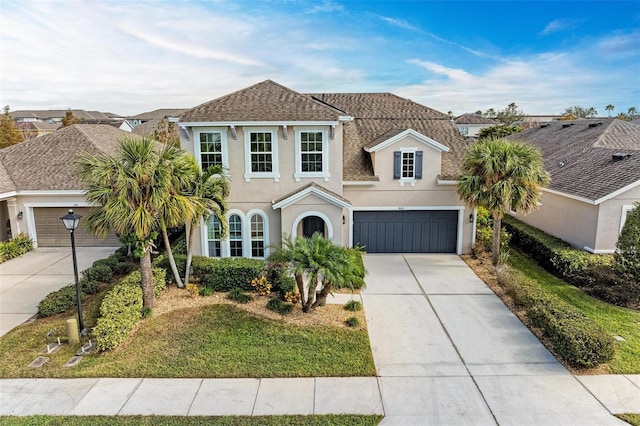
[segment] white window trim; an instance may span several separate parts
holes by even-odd
[[[233,209],[226,214],[227,222],[233,214],[240,216],[242,227],[242,257],[247,258],[253,258],[251,247],[251,217],[258,214],[263,220],[265,253],[265,257],[254,257],[258,259],[264,259],[269,256],[270,252],[269,247],[270,242],[269,227],[269,217],[265,212],[259,209],[253,209],[245,214],[241,210]],[[212,257],[209,252],[208,245],[208,223],[203,221],[201,234],[203,238],[202,253],[208,257]],[[221,239],[220,250],[220,254],[219,258],[223,258],[230,257],[230,239],[228,234],[226,238]]]
[[[264,256],[265,257],[254,257],[258,259],[264,259],[269,256],[269,222],[268,217],[264,211],[257,209],[251,209],[246,215],[244,226],[246,233],[243,229],[243,238],[247,243],[243,242],[243,253],[247,253],[244,257],[254,258],[252,255],[251,221],[251,218],[255,215],[260,216],[263,221]]]
[[[201,232],[202,242],[201,249],[204,256],[208,257],[219,258],[226,257],[224,254],[224,245],[225,239],[220,239],[220,252],[219,256],[212,256],[209,251],[209,247],[208,230],[209,223],[203,220],[202,219]]]
[[[621,214],[621,218],[619,232],[621,232],[623,227],[624,227],[628,214],[634,207],[634,205],[623,205],[622,208]]]
[[[323,178],[325,182],[329,181],[330,176],[329,169],[329,151],[328,134],[326,129],[310,128],[297,128],[295,130],[295,167],[294,178],[296,182],[300,182],[301,178]],[[301,146],[302,143],[301,138],[301,133],[312,133],[317,132],[322,133],[322,162],[323,172],[302,172],[302,162],[301,157],[302,153]]]
[[[415,178],[416,168],[416,160],[418,148],[416,147],[403,147],[398,150],[401,152],[400,169],[400,176],[399,183],[401,187],[408,183],[411,186],[415,186],[417,179]],[[414,163],[413,165],[414,169],[413,173],[414,177],[410,178],[402,177],[403,157],[404,153],[413,153],[413,159]]]
[[[278,150],[278,128],[249,128],[244,130],[245,165],[245,170],[244,177],[246,182],[250,182],[253,177],[258,179],[265,178],[274,179],[274,182],[279,182],[280,179],[278,157],[279,157]],[[252,133],[271,133],[272,139],[272,172],[251,172],[251,147],[250,134]]]
[[[221,133],[222,157],[222,164],[225,169],[229,169],[228,151],[227,136],[227,128],[202,127],[204,128],[197,128],[193,129],[194,151],[194,155],[200,167],[202,168],[202,164],[200,144],[200,133]]]

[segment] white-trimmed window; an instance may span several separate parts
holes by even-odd
[[[251,250],[251,257],[256,258],[265,258],[265,224],[263,218],[257,214],[253,214],[250,219]]]
[[[469,133],[469,127],[467,126],[460,126],[459,129],[460,134],[464,136],[467,136]]]
[[[408,182],[414,184],[417,179],[422,179],[422,174],[423,152],[413,148],[404,148],[399,151],[394,151],[394,179],[400,180],[401,184]]]
[[[273,130],[259,130],[245,130],[245,180],[248,182],[252,178],[273,178],[277,181],[279,180],[277,138],[277,131]]]
[[[633,210],[634,206],[632,205],[623,205],[622,207],[621,220],[620,227],[619,231],[621,232],[626,222],[627,217],[630,211]]]
[[[229,257],[243,257],[243,243],[242,220],[240,216],[236,214],[231,214],[229,217]]]
[[[208,255],[210,257],[221,257],[221,224],[219,220],[213,215],[207,225],[207,233]]]
[[[216,165],[220,165],[228,167],[227,142],[226,139],[226,130],[214,129],[200,129],[194,131],[195,135],[194,136],[197,142],[195,156],[199,160],[202,170],[206,170],[209,167]]]
[[[295,173],[294,178],[298,181],[302,178],[313,178],[322,177],[326,182],[330,176],[328,168],[329,161],[328,146],[328,135],[326,130],[312,129],[296,129],[295,158]]]

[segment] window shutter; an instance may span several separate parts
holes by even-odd
[[[399,151],[394,151],[394,171],[393,178],[396,179],[400,179],[401,175],[401,152]]]
[[[423,151],[416,151],[415,156],[415,178],[418,179],[422,179],[423,161]]]

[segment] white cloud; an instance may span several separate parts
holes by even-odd
[[[380,19],[392,25],[405,29],[413,31],[421,31],[419,28],[402,19],[393,18],[374,14],[374,16],[376,16]]]
[[[551,21],[539,34],[546,35],[567,29],[570,25],[569,21],[561,19],[558,19]]]
[[[326,0],[319,5],[317,5],[311,9],[308,13],[328,13],[341,11],[345,8],[341,4]]]

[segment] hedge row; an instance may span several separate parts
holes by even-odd
[[[572,367],[581,368],[591,368],[611,359],[614,353],[613,338],[594,322],[580,311],[554,295],[546,292],[534,281],[515,271],[505,268],[500,273],[498,279],[500,284],[517,305],[525,309],[527,315],[533,326],[539,328],[550,342],[556,354]]]
[[[6,261],[19,256],[33,249],[33,243],[31,239],[25,234],[22,233],[9,241],[0,243],[0,264]]]
[[[101,351],[114,349],[125,341],[142,316],[143,303],[140,271],[134,271],[124,278],[107,293],[100,307],[100,317],[92,331],[96,338],[96,347]],[[156,296],[165,288],[165,270],[158,268],[153,268],[153,283]]]
[[[503,225],[512,236],[511,243],[521,248],[548,271],[570,283],[579,286],[587,286],[592,284],[597,280],[592,271],[598,266],[610,266],[613,260],[612,256],[591,254],[585,251],[571,247],[568,243],[507,215],[503,220]]]

